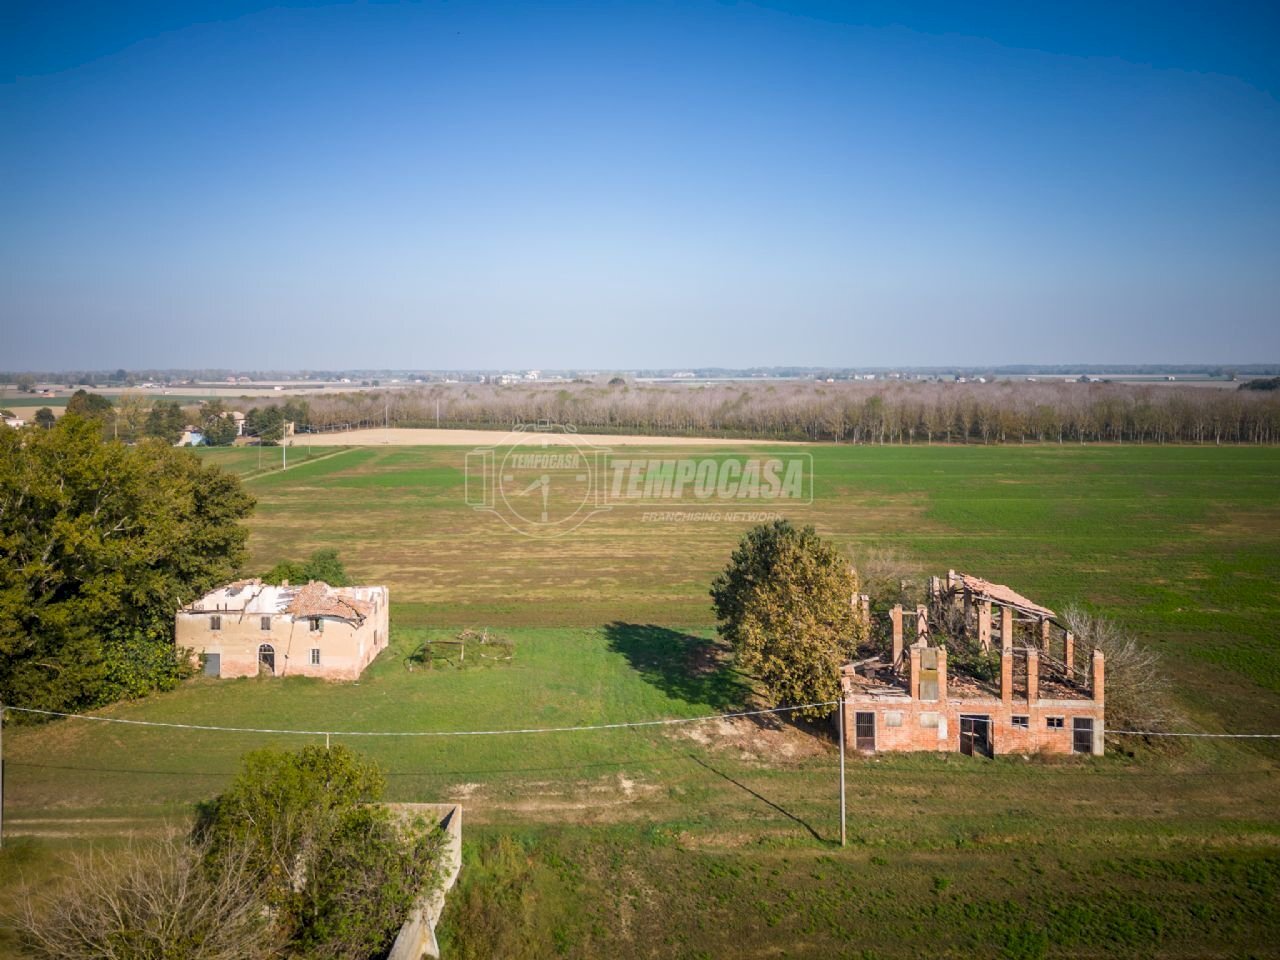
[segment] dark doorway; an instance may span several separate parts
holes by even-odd
[[[1093,722],[1092,718],[1075,717],[1073,721],[1073,753],[1093,753]]]
[[[960,715],[960,750],[962,754],[970,756],[981,756],[989,758],[993,756],[990,727],[990,717],[985,715]]]
[[[263,644],[259,646],[258,657],[259,663],[261,668],[265,668],[271,675],[275,675],[275,655],[273,647],[269,644]]]
[[[205,676],[216,677],[220,676],[220,653],[208,653],[204,655],[203,666],[203,672]]]
[[[875,712],[855,712],[855,748],[859,751],[874,752],[876,748],[875,725]]]

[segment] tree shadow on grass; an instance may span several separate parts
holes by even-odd
[[[620,652],[643,678],[670,696],[694,704],[705,704],[716,710],[725,711],[744,707],[752,691],[749,683],[729,665],[729,650],[715,639],[708,639],[652,624],[635,624],[614,621],[604,627],[610,649]]]

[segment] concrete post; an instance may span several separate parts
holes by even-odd
[[[892,631],[892,663],[895,670],[900,668],[902,656],[903,642],[903,609],[901,604],[895,604],[890,612],[890,616]]]
[[[1003,646],[1001,653],[1001,701],[1007,707],[1011,706],[1013,698],[1013,650],[1011,646]]]
[[[947,698],[947,651],[945,647],[938,647],[937,653],[938,698],[939,702],[945,705]]]
[[[978,637],[982,650],[987,651],[991,648],[992,628],[992,602],[984,599],[979,605],[978,618]]]
[[[927,638],[929,633],[928,625],[927,608],[923,605],[917,605],[917,613],[916,636],[918,640]]]
[[[1000,625],[1002,650],[1012,651],[1013,641],[1014,612],[1011,606],[1001,606],[1001,620]]]
[[[870,624],[870,596],[862,593],[859,597],[859,607],[864,623]]]
[[[1064,644],[1065,644],[1064,652],[1065,672],[1068,680],[1074,679],[1074,637],[1072,631],[1066,631]]]
[[[1090,688],[1091,698],[1098,703],[1104,703],[1104,655],[1100,649],[1094,649],[1092,656],[1092,675]]]
[[[919,700],[921,661],[921,648],[913,645],[909,650],[909,693],[912,700]]]
[[[1034,648],[1028,647],[1026,652],[1027,660],[1027,697],[1029,706],[1035,705],[1039,699],[1039,666],[1040,652]]]

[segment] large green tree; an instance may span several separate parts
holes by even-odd
[[[235,422],[219,398],[200,404],[199,421],[205,442],[208,446],[223,446],[232,444],[237,435]]]
[[[66,413],[86,418],[105,420],[112,410],[112,405],[110,400],[101,395],[92,393],[82,388],[75,391],[68,400]]]
[[[144,432],[147,436],[160,439],[170,444],[176,444],[183,434],[186,423],[186,416],[180,405],[176,401],[160,399],[153,404],[146,421]]]
[[[377,765],[339,744],[330,749],[314,745],[295,752],[260,750],[246,755],[238,777],[207,811],[203,829],[215,854],[245,849],[249,868],[259,877],[264,902],[269,905],[290,957],[332,960],[359,960],[384,954],[414,902],[439,881],[444,837],[432,823],[397,821],[379,801],[386,779]]]
[[[796,528],[784,519],[753,528],[743,537],[724,571],[713,580],[711,593],[719,623],[718,632],[731,644],[742,668],[760,678],[774,703],[784,706],[826,702],[839,698],[839,669],[865,638],[867,627],[853,601],[858,591],[857,576],[846,559],[831,545],[820,538],[812,527]],[[797,712],[810,718],[829,714],[831,707],[819,707]]]
[[[14,705],[60,710],[88,707],[170,685],[184,674],[186,664],[172,642],[173,614],[179,606],[232,576],[244,561],[247,531],[240,522],[254,506],[238,478],[164,443],[146,440],[135,446],[103,441],[99,424],[69,413],[48,431],[0,431],[0,631],[0,699]]]

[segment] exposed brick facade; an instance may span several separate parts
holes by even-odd
[[[845,700],[846,741],[849,749],[884,751],[960,751],[986,755],[1077,752],[1101,755],[1104,742],[1104,657],[1095,649],[1084,664],[1078,662],[1073,636],[1054,621],[1054,614],[1005,587],[951,572],[945,586],[936,577],[930,592],[930,606],[908,619],[899,606],[888,612],[889,644],[882,657],[844,666],[841,679]],[[957,630],[980,651],[991,651],[998,616],[1000,642],[998,679],[992,682],[950,674],[947,648],[932,639],[930,622]],[[913,620],[915,642],[904,650],[904,627]],[[1015,645],[1015,621],[1020,614],[1026,642]]]

